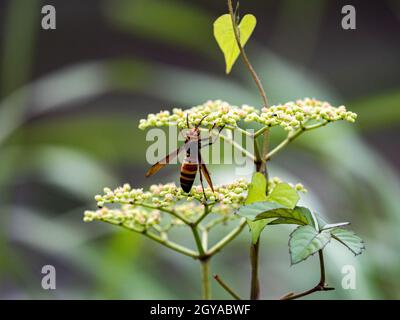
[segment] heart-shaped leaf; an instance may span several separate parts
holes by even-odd
[[[267,201],[268,199],[266,195],[267,186],[267,182],[265,177],[263,173],[255,172],[252,177],[252,180],[249,186],[247,199],[246,200],[245,204],[250,204],[256,202]]]
[[[268,196],[267,199],[269,201],[275,202],[283,205],[288,208],[293,209],[296,205],[300,198],[296,190],[288,184],[286,183],[278,183]]]
[[[229,74],[231,70],[233,65],[237,59],[239,55],[240,51],[236,41],[231,18],[230,14],[224,14],[217,19],[214,23],[214,36],[220,48],[224,55],[226,64],[226,73]],[[250,37],[256,25],[256,20],[255,16],[250,14],[246,14],[241,21],[238,27],[239,31],[241,45],[243,48]]]
[[[289,249],[291,260],[291,265],[296,264],[306,259],[311,255],[322,249],[329,243],[331,239],[331,235],[329,231],[324,231],[318,232],[316,229],[309,225],[300,226],[291,233],[289,243]]]

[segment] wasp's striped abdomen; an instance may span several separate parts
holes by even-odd
[[[180,184],[183,190],[188,193],[191,189],[195,179],[198,168],[198,164],[194,163],[192,163],[184,162],[181,167],[180,178]]]

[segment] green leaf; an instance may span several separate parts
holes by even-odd
[[[285,207],[293,209],[296,205],[300,198],[296,190],[288,184],[286,183],[280,183],[275,186],[275,187],[269,195],[268,194],[267,200],[270,201],[278,203],[284,205]]]
[[[293,209],[286,208],[280,204],[273,202],[256,202],[251,204],[243,206],[237,211],[237,214],[248,219],[252,221],[264,220],[265,219],[275,218],[275,220],[270,222],[270,224],[288,224],[309,225],[314,226],[314,221],[310,210],[304,207],[296,207]]]
[[[255,244],[258,240],[262,231],[263,231],[266,226],[267,225],[272,221],[276,219],[274,218],[270,218],[272,219],[265,219],[257,221],[252,221],[249,219],[247,219],[247,222],[249,226],[252,236],[252,243]]]
[[[331,239],[331,235],[329,231],[324,231],[318,232],[316,229],[309,225],[300,226],[291,233],[289,243],[289,249],[291,260],[291,265],[296,264],[306,259],[311,255],[322,249],[329,243]]]
[[[248,204],[255,203],[253,202],[267,201],[268,199],[266,195],[267,187],[267,182],[265,176],[261,173],[257,172],[253,174],[251,183],[249,186],[248,191],[248,195],[245,203]]]
[[[248,194],[245,204],[249,204],[267,200],[266,192],[267,190],[267,182],[265,177],[262,173],[256,172],[252,175],[252,180],[248,190]],[[250,217],[247,221],[252,235],[252,240],[253,244],[257,242],[259,238],[261,233],[269,222],[268,220],[262,221],[251,221],[254,220]]]
[[[345,246],[352,252],[356,255],[358,255],[362,253],[362,252],[365,248],[364,241],[352,231],[345,229],[341,228],[337,228],[330,231],[330,232],[333,238],[341,243]]]
[[[229,74],[231,70],[233,65],[237,59],[240,53],[239,48],[237,44],[234,32],[231,17],[229,14],[224,14],[217,19],[214,23],[214,36],[220,48],[224,55],[226,64],[226,73]],[[246,14],[241,21],[238,27],[240,36],[240,43],[243,48],[250,37],[256,25],[256,20],[255,16],[250,14]]]
[[[251,204],[240,207],[238,211],[237,210],[237,214],[248,219],[252,221],[258,220],[266,218],[270,218],[273,216],[263,216],[262,218],[258,218],[260,214],[266,214],[270,212],[275,212],[276,208],[277,209],[288,209],[280,204],[273,202],[264,201],[262,202],[255,202]]]
[[[263,213],[257,216],[256,220],[269,218],[274,217],[278,218],[269,224],[289,224],[306,225],[310,225],[314,227],[314,222],[311,211],[307,208],[298,206],[293,209],[286,209],[288,208],[274,210],[269,212]]]

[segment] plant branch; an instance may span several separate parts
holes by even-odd
[[[243,61],[251,74],[255,83],[257,87],[263,102],[263,107],[268,107],[268,100],[264,89],[258,76],[248,58],[243,47],[242,46],[240,40],[240,31],[238,26],[237,25],[235,17],[234,10],[233,12],[232,0],[228,0],[228,7],[229,13],[231,17],[235,38]]]
[[[231,138],[224,135],[220,133],[218,134],[213,131],[212,130],[211,134],[217,136],[221,139],[225,141],[230,144],[239,151],[241,152],[253,161],[255,160],[255,156],[245,149]],[[202,128],[200,128],[201,131],[205,131],[209,132],[209,130]],[[250,136],[252,134],[250,133],[246,133]],[[244,132],[247,132],[242,129],[240,129]]]
[[[101,220],[107,223],[115,225],[120,226],[128,230],[143,234],[144,235],[149,238],[175,251],[190,257],[197,259],[199,258],[199,255],[194,251],[180,245],[171,241],[164,239],[156,235],[145,230],[136,229],[126,225],[119,222],[113,222],[106,220]]]
[[[202,241],[199,234],[197,227],[193,226],[190,226],[195,240],[196,246],[198,250],[199,254],[199,258],[203,257],[205,256],[205,252],[202,243]]]
[[[267,131],[271,128],[268,126],[264,126],[266,127],[263,127],[255,132],[254,134],[254,138],[257,138],[258,137],[266,131]]]
[[[241,220],[240,224],[222,239],[217,243],[207,252],[209,256],[211,256],[215,254],[219,251],[230,242],[238,235],[239,235],[245,226],[247,224],[246,219],[241,219]]]
[[[249,137],[254,137],[254,134],[252,132],[248,132],[248,131],[241,128],[237,126],[238,127],[233,128],[239,131],[241,133]]]
[[[253,161],[255,161],[256,157],[251,153],[238,144],[237,142],[230,138],[224,135],[220,134],[220,138],[229,143],[239,151],[246,155],[249,158]]]
[[[218,275],[214,275],[214,278],[221,286],[226,291],[236,300],[241,300],[241,298],[222,280]]]
[[[259,254],[260,239],[258,238],[256,243],[251,245],[250,250],[251,269],[251,280],[250,299],[253,300],[258,300],[259,298],[260,292],[260,288],[258,276]]]
[[[204,204],[204,211],[203,213],[192,225],[195,227],[200,224],[201,221],[210,213],[210,209],[208,204]]]
[[[320,271],[320,280],[316,286],[310,289],[303,292],[299,293],[296,294],[292,292],[287,294],[280,298],[280,300],[291,300],[295,299],[320,291],[330,291],[335,289],[327,286],[326,282],[325,267],[324,262],[323,251],[319,249],[318,253],[319,257]]]
[[[313,125],[301,127],[296,131],[290,134],[289,133],[286,139],[285,139],[265,156],[265,161],[268,161],[285,147],[291,142],[297,138],[302,134],[307,131],[310,131],[323,126],[327,125],[330,121],[324,121],[324,122]]]
[[[203,300],[210,300],[211,298],[211,294],[209,276],[209,259],[203,259],[205,260],[200,260],[201,266],[202,286],[202,290]]]

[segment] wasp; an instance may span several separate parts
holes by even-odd
[[[184,151],[185,155],[180,170],[180,187],[187,193],[189,193],[192,187],[198,171],[199,175],[204,197],[207,202],[207,198],[205,194],[203,180],[203,174],[213,193],[214,191],[212,181],[208,170],[201,156],[200,149],[206,146],[213,144],[224,127],[225,126],[220,127],[215,140],[213,142],[211,135],[207,138],[200,138],[200,130],[199,128],[202,122],[208,115],[204,116],[194,128],[190,128],[188,114],[186,117],[186,122],[188,130],[185,137],[185,143],[179,148],[168,155],[164,158],[153,165],[146,173],[146,178],[156,173],[172,160],[179,156],[180,153]],[[204,140],[208,140],[208,143],[201,145]],[[215,127],[215,123],[210,130],[210,133]]]

